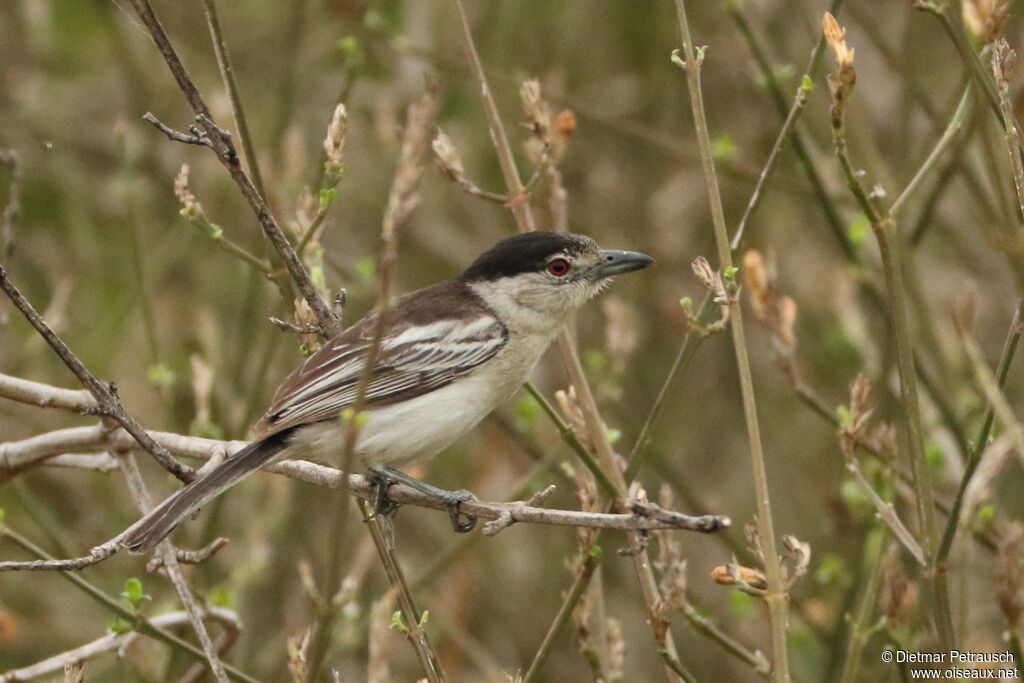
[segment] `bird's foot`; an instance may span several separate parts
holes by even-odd
[[[469,491],[465,490],[457,490],[455,491],[444,491],[441,497],[449,514],[450,519],[453,530],[457,533],[468,533],[474,529],[477,521],[477,516],[464,512],[460,511],[460,504],[464,502],[476,500],[476,496]]]
[[[373,507],[375,516],[392,517],[397,513],[400,505],[389,498],[387,491],[391,485],[397,483],[394,479],[390,477],[384,472],[373,470],[370,477],[376,488]]]

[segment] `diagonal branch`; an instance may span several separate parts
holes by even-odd
[[[298,290],[309,305],[321,326],[321,334],[325,337],[333,337],[341,331],[340,315],[323,298],[313,283],[308,272],[280,227],[264,198],[242,166],[230,134],[215,124],[210,110],[184,66],[148,0],[131,0],[131,4],[142,21],[195,114],[197,126],[203,130],[206,138],[254,213],[265,235],[280,256]]]
[[[117,393],[116,384],[100,380],[88,370],[82,362],[46,323],[42,317],[8,277],[5,269],[0,265],[0,287],[14,304],[94,398],[97,406],[87,412],[110,418],[122,426],[138,443],[142,448],[151,454],[158,463],[180,480],[187,483],[195,477],[190,468],[179,463],[138,424],[125,410]],[[22,392],[28,387],[20,386]],[[64,399],[71,398],[63,394]]]

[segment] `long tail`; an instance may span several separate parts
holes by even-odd
[[[119,544],[131,552],[145,552],[153,548],[181,523],[196,509],[210,501],[251,473],[267,464],[285,448],[291,430],[286,430],[249,445],[232,455],[214,469],[183,487],[154,508],[124,532],[119,540]]]

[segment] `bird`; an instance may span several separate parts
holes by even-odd
[[[361,379],[365,376],[357,437],[352,455],[366,467],[377,486],[377,513],[393,511],[386,496],[388,484],[401,482],[443,499],[456,531],[468,531],[475,520],[464,521],[458,514],[458,504],[473,497],[468,491],[446,491],[409,476],[399,469],[437,456],[510,397],[528,380],[541,357],[562,329],[567,318],[608,286],[614,276],[649,267],[655,260],[640,252],[601,249],[591,237],[573,233],[533,231],[502,239],[473,262],[459,277],[407,293],[382,313],[376,309],[323,344],[287,377],[253,430],[256,439],[162,501],[118,537],[118,545],[138,554],[153,549],[192,513],[258,469],[284,459],[335,460],[345,441],[344,413],[356,408]]]

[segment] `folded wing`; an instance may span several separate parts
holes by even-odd
[[[507,343],[508,334],[504,325],[485,309],[479,309],[471,315],[456,318],[442,317],[399,324],[385,329],[369,379],[364,406],[373,407],[410,399],[446,385],[494,357]],[[376,332],[378,316],[373,313],[327,344],[311,357],[285,381],[257,428],[264,436],[297,425],[337,418],[341,411],[355,403],[360,380],[364,374]]]

